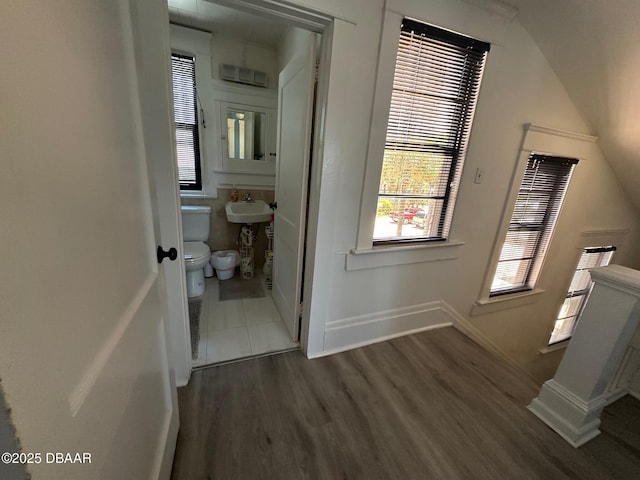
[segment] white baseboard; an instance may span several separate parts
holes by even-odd
[[[634,396],[629,390],[625,388],[621,388],[614,391],[607,391],[606,406],[611,405],[611,404],[625,396],[625,395],[630,394]]]
[[[451,320],[453,326],[487,350],[491,351],[512,365],[522,369],[516,361],[503,350],[492,342],[483,332],[473,325],[474,324],[461,315],[445,301],[441,299],[440,303],[443,310]]]
[[[324,345],[324,351],[308,355],[308,358],[317,358],[411,334],[431,329],[452,326],[460,331],[488,350],[493,352],[512,365],[520,367],[507,353],[494,344],[477,328],[443,300],[364,315],[351,317],[328,322],[325,330]]]
[[[325,330],[324,345],[324,350],[308,357],[313,358],[325,356],[402,336],[436,328],[446,327],[452,325],[448,316],[441,307],[441,302],[437,301],[417,305],[341,319],[327,323]]]

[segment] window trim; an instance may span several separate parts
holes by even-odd
[[[460,241],[450,240],[446,242],[435,243],[425,242],[405,243],[401,245],[387,246],[377,246],[367,249],[351,249],[345,256],[345,271],[366,269],[390,266],[453,260],[457,259],[464,242]]]
[[[459,15],[451,15],[448,9],[425,9],[423,3],[392,0],[385,3],[382,13],[380,35],[375,37],[378,48],[375,71],[375,78],[371,116],[362,120],[369,126],[367,150],[363,152],[350,147],[341,151],[352,162],[356,162],[364,171],[361,194],[357,195],[359,202],[359,211],[356,218],[356,237],[349,251],[367,251],[373,248],[373,233],[382,164],[384,145],[393,81],[395,61],[402,18],[410,17],[499,46],[503,46],[512,20],[517,12],[512,7],[486,9],[460,3]],[[423,242],[433,249],[447,249],[447,244],[463,241],[456,233],[456,222],[454,216],[448,241],[442,242]],[[485,78],[494,67],[494,53],[489,52],[485,67]],[[386,252],[393,249],[401,248],[401,244],[384,247],[384,253],[376,255],[365,255],[366,258],[394,255]],[[350,81],[345,77],[339,75],[336,81]],[[478,113],[483,96],[482,91],[478,100]],[[338,29],[338,35],[342,35],[342,30]],[[473,144],[469,142],[470,153]]]
[[[177,152],[177,134],[175,139],[176,156],[177,178],[180,192],[191,193],[203,191],[202,153],[201,142],[199,99],[197,89],[197,73],[196,69],[197,61],[196,55],[175,51],[171,51],[171,65],[173,66],[173,58],[191,59],[193,63],[193,72],[194,94],[195,103],[194,104],[195,124],[188,124],[174,121],[174,125],[175,131],[182,130],[192,131],[194,143],[194,156],[195,184],[186,184],[180,183]],[[175,99],[173,99],[174,106],[175,111]]]
[[[577,265],[583,250],[591,245],[615,245],[618,251],[624,246],[627,236],[630,231],[628,228],[615,228],[611,229],[596,229],[586,230],[581,232],[579,244],[576,246],[573,265]],[[549,347],[546,342],[538,349],[539,354],[548,354],[564,348],[568,345],[569,341],[565,341],[559,342]],[[569,291],[571,280],[575,269],[567,272],[567,277],[564,290]],[[555,323],[555,317],[551,320]],[[561,298],[563,302],[565,297]]]
[[[514,165],[510,188],[503,204],[503,212],[502,219],[496,233],[492,253],[488,259],[485,277],[478,299],[474,304],[472,315],[478,315],[518,307],[520,303],[519,299],[526,299],[532,296],[538,297],[533,301],[538,301],[539,297],[538,293],[544,292],[544,287],[540,281],[544,274],[544,259],[540,266],[540,275],[536,286],[533,291],[515,293],[489,297],[490,291],[496,266],[500,255],[503,242],[507,232],[528,158],[532,152],[541,152],[554,156],[573,158],[577,158],[581,161],[587,161],[592,154],[593,144],[597,141],[597,137],[580,133],[555,129],[530,123],[524,125],[522,146]],[[584,235],[597,235],[597,231],[584,233]],[[549,243],[551,249],[553,245],[553,234]],[[565,194],[570,195],[571,185]]]
[[[382,147],[381,171],[383,169],[388,152],[412,152],[419,145],[396,136],[393,128],[389,134],[390,125],[402,124],[406,117],[398,113],[406,105],[398,98],[394,104],[394,93],[400,92],[413,98],[419,98],[421,93],[410,89],[396,88],[396,74],[406,82],[408,78],[413,78],[406,71],[405,63],[398,63],[398,56],[403,44],[420,45],[424,42],[441,54],[452,50],[447,47],[442,48],[439,44],[443,42],[455,48],[470,52],[473,57],[485,59],[479,69],[476,63],[469,64],[465,62],[464,75],[458,84],[454,82],[448,85],[458,89],[463,88],[466,93],[476,93],[473,102],[463,101],[461,110],[451,114],[452,125],[453,143],[435,143],[421,146],[421,152],[439,152],[444,162],[442,173],[446,173],[447,179],[442,183],[444,190],[436,194],[384,193],[376,192],[376,210],[380,199],[386,198],[393,199],[433,200],[441,204],[437,221],[437,231],[431,236],[417,235],[404,237],[376,238],[372,231],[372,245],[376,247],[431,242],[446,242],[449,236],[456,198],[471,131],[484,70],[491,44],[480,40],[403,16],[398,30],[392,67],[392,77],[391,89],[385,122],[385,138]],[[435,94],[443,101],[448,102],[452,100],[438,91],[430,90],[429,96]],[[460,50],[450,56],[453,64],[459,58]],[[436,118],[431,116],[420,119],[432,121]]]
[[[582,259],[585,254],[607,253],[611,253],[611,257],[609,258],[609,262],[603,265],[598,265],[590,268],[595,268],[609,265],[613,259],[618,247],[613,244],[600,246],[589,246],[582,248],[578,257],[574,262],[571,278],[570,282],[566,289],[566,293],[562,300],[558,314],[555,316],[547,345],[547,349],[560,348],[564,345],[568,344],[572,337],[583,311],[594,284],[593,280],[591,279],[587,288],[573,291],[570,290],[573,279]],[[557,322],[561,320],[559,317],[560,312],[564,304],[568,298],[574,298],[576,297],[583,297],[580,301],[580,305],[575,315],[568,316],[563,318],[566,319],[571,317],[575,318],[571,334],[567,337],[551,343],[551,338]]]
[[[512,208],[507,229],[500,249],[501,253],[495,265],[492,283],[489,293],[490,298],[531,291],[535,289],[557,222],[560,216],[565,197],[568,191],[574,168],[579,159],[546,155],[538,152],[531,152],[528,157],[521,180],[517,188],[518,192]],[[550,176],[553,186],[549,193],[547,206],[539,222],[529,222],[525,224],[521,222],[513,223],[513,215],[517,208],[520,195],[523,191],[522,185],[525,181],[529,166],[532,162],[536,164],[540,162],[544,163],[548,162],[552,165],[569,166],[566,176],[558,169],[556,177]],[[516,232],[516,236],[521,232],[538,232],[532,245],[528,245],[533,247],[529,255],[507,261],[517,261],[530,260],[522,276],[522,284],[508,288],[493,290],[493,284],[501,263],[502,252],[511,232]],[[529,191],[541,193],[543,185]],[[538,170],[535,166],[534,177],[538,177]],[[524,193],[528,201],[528,193]]]

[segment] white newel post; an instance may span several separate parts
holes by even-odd
[[[595,284],[575,331],[554,378],[544,383],[539,394],[528,407],[531,411],[572,445],[577,448],[599,434],[600,416],[606,402],[606,387],[616,372],[640,318],[640,271],[616,265],[591,269],[591,276]]]

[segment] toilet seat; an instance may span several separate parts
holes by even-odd
[[[184,242],[184,256],[186,264],[195,264],[203,262],[206,263],[210,257],[210,251],[208,246],[203,242]]]

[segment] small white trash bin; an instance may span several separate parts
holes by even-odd
[[[235,269],[240,263],[240,255],[238,251],[232,250],[224,250],[212,252],[210,263],[216,271],[216,274],[219,280],[226,280],[232,278],[234,275]]]

